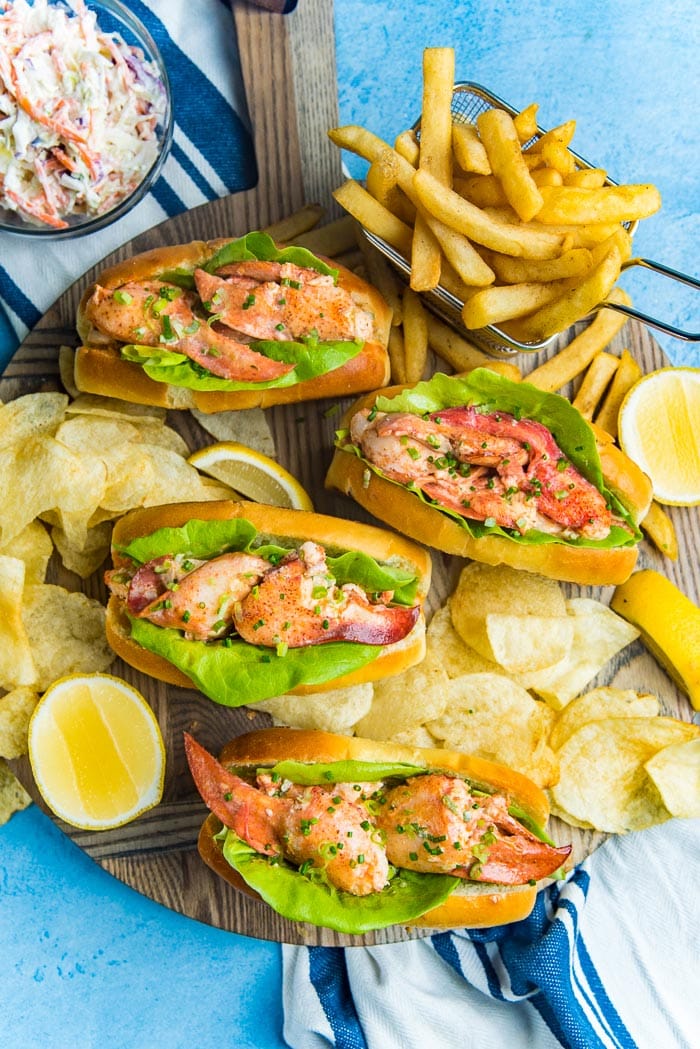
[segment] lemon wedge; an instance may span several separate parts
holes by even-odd
[[[621,404],[618,419],[618,435],[621,448],[651,479],[654,497],[658,502],[669,505],[688,506],[700,504],[700,368],[670,367],[652,372],[640,379],[629,391]]]
[[[667,578],[654,570],[645,569],[636,572],[623,584],[617,587],[610,603],[612,609],[639,629],[642,641],[689,699],[696,710],[700,710],[700,609]]]
[[[244,497],[253,501],[281,507],[313,511],[313,504],[308,494],[294,476],[274,460],[244,445],[233,442],[220,442],[196,451],[189,457],[188,462],[199,470],[226,484]]]
[[[159,726],[151,707],[140,693],[124,681],[111,675],[88,674],[67,676],[53,683],[40,700],[32,715],[29,726],[28,753],[37,788],[52,812],[67,823],[85,830],[105,830],[123,825],[157,804],[162,797],[165,766],[165,751]]]

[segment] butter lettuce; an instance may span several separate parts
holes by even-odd
[[[603,495],[615,514],[625,521],[630,530],[614,524],[606,538],[597,540],[580,536],[574,539],[565,539],[533,529],[522,535],[517,531],[465,518],[460,514],[436,503],[415,486],[403,485],[384,476],[381,470],[363,457],[360,449],[351,442],[347,431],[338,431],[336,446],[343,451],[360,457],[368,468],[388,482],[409,488],[421,501],[447,515],[474,537],[499,535],[524,545],[540,545],[551,543],[597,548],[612,548],[636,545],[642,537],[628,511],[605,485],[594,434],[590,426],[569,401],[558,395],[543,392],[527,382],[515,383],[485,368],[472,370],[465,378],[436,373],[430,379],[391,397],[379,395],[374,404],[381,412],[412,412],[420,415],[459,406],[477,406],[485,412],[504,411],[518,418],[532,419],[546,425],[566,457]]]
[[[163,657],[183,672],[201,692],[219,704],[235,707],[286,693],[301,684],[321,684],[358,669],[376,659],[383,650],[380,646],[341,641],[288,650],[282,655],[272,648],[252,645],[234,637],[223,641],[206,642],[186,640],[180,631],[158,626],[146,620],[130,618],[131,638],[146,649]],[[192,520],[180,527],[160,529],[147,536],[136,538],[118,549],[139,565],[165,555],[181,554],[195,558],[210,558],[229,551],[252,551],[271,561],[279,560],[291,549],[277,537],[260,533],[245,517],[222,521]],[[406,570],[378,562],[362,552],[330,552],[326,562],[338,583],[354,582],[370,593],[394,588],[396,603],[414,604],[418,580]]]
[[[123,346],[121,350],[122,357],[141,366],[152,380],[201,391],[232,391],[250,389],[284,388],[312,379],[341,367],[361,351],[364,344],[361,340],[321,341],[312,334],[297,341],[256,340],[249,343],[251,349],[273,360],[294,365],[293,369],[279,378],[257,383],[232,381],[215,375],[183,355],[165,347],[148,347],[136,343]],[[201,268],[211,273],[230,263],[249,260],[288,262],[330,276],[337,282],[338,271],[304,248],[293,246],[278,248],[268,234],[253,232],[222,246]],[[181,267],[159,273],[160,280],[190,289],[194,289],[193,269]]]
[[[385,889],[367,896],[359,897],[329,886],[315,870],[305,875],[284,862],[272,863],[245,843],[230,829],[221,834],[224,858],[241,876],[277,913],[293,921],[302,921],[350,934],[361,934],[388,926],[407,922],[442,904],[460,884],[461,879],[448,875],[426,874],[404,870],[396,872]]]

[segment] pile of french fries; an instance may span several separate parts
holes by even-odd
[[[653,184],[611,186],[603,169],[583,166],[569,148],[576,128],[573,119],[541,135],[536,120],[538,106],[534,103],[514,116],[500,108],[486,109],[473,124],[453,115],[454,53],[449,47],[424,50],[422,111],[419,136],[411,129],[399,135],[393,147],[367,129],[352,124],[329,131],[332,142],[370,162],[364,186],[350,178],[333,193],[338,203],[369,231],[389,244],[410,264],[410,288],[417,293],[441,287],[463,302],[462,321],[468,331],[493,326],[524,343],[540,343],[566,330],[606,301],[631,253],[631,238],[625,225],[657,212],[662,201]]]

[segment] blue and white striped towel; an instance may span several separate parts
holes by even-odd
[[[699,821],[674,821],[663,826],[607,842],[563,883],[539,894],[531,918],[511,926],[474,932],[454,931],[407,943],[353,949],[283,947],[285,1040],[296,1049],[504,1049],[693,1049],[700,1044],[700,1007],[697,991],[697,888],[700,876]]]
[[[285,1038],[294,1049],[419,1049],[522,1049],[564,1046],[573,1049],[693,1049],[700,1044],[700,1016],[696,983],[697,887],[700,883],[699,821],[677,822],[607,843],[564,883],[542,894],[530,919],[509,927],[470,933],[458,931],[406,943],[368,949],[283,947]],[[70,244],[37,245],[0,234],[0,368],[5,364],[18,341],[69,284],[118,245],[169,216],[255,183],[256,175],[237,64],[229,4],[224,0],[130,0],[131,9],[144,21],[163,52],[173,87],[176,123],[173,150],[152,193],[114,227]],[[249,940],[251,962],[258,945]]]
[[[126,217],[105,230],[72,241],[42,242],[40,250],[36,242],[0,233],[0,366],[5,363],[10,352],[62,292],[87,269],[127,240],[176,214],[254,184],[257,176],[238,62],[230,4],[224,0],[128,0],[131,11],[143,21],[162,53],[171,83],[175,120],[172,150],[151,193]]]

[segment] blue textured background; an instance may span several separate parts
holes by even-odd
[[[389,140],[414,121],[420,107],[421,56],[424,46],[455,46],[458,78],[480,82],[517,107],[538,100],[543,127],[577,117],[576,150],[620,181],[654,181],[662,191],[663,211],[640,225],[635,251],[697,275],[700,225],[699,135],[698,130],[700,24],[696,0],[570,0],[563,2],[504,0],[381,0],[335,0],[341,121],[363,123]],[[88,860],[34,808],[0,828],[0,945],[4,966],[0,982],[0,1045],[5,1049],[147,1049],[212,1049],[230,1045],[265,1049],[283,1044],[279,947],[214,930],[170,912],[121,885]],[[634,277],[625,282],[635,301],[698,330],[700,322],[692,295]],[[674,362],[700,364],[700,351],[676,340],[660,339]],[[362,166],[347,158],[352,171],[360,174]]]

